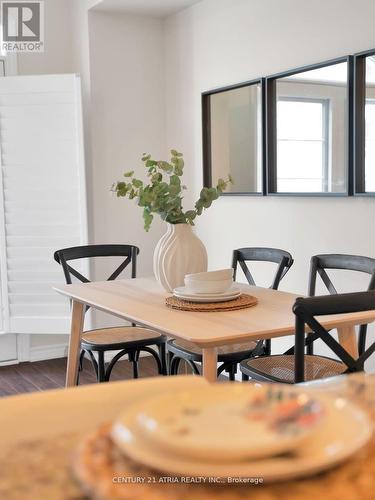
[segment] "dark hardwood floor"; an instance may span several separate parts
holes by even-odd
[[[36,362],[28,362],[12,365],[0,367],[0,397],[12,395],[60,388],[64,387],[65,381],[66,366],[67,358],[49,360]],[[119,361],[115,366],[111,375],[111,381],[119,380],[132,379],[132,365],[127,361]],[[139,367],[139,377],[147,377],[157,375],[157,369],[153,359],[149,357],[140,358]],[[80,374],[80,385],[96,383],[96,377],[90,361],[84,360],[83,370]]]

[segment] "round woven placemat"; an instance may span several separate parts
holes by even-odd
[[[205,312],[232,311],[251,307],[257,304],[259,300],[255,297],[247,294],[241,294],[238,298],[229,301],[212,303],[199,303],[186,301],[173,296],[166,298],[166,305],[171,308],[184,311]]]

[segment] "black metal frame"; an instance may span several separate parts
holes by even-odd
[[[346,197],[353,194],[353,149],[352,145],[353,125],[353,87],[354,67],[353,56],[345,56],[323,62],[302,67],[272,75],[266,78],[267,98],[266,107],[267,171],[268,175],[267,194],[274,196],[303,197]],[[347,62],[348,73],[347,84],[347,115],[348,119],[347,136],[347,160],[346,191],[338,193],[324,192],[277,192],[277,132],[276,127],[277,121],[276,110],[277,106],[276,83],[279,79],[297,74],[338,64]]]
[[[258,192],[225,192],[220,196],[264,196],[266,193],[266,179],[267,175],[266,168],[266,149],[265,106],[266,99],[265,94],[265,78],[261,78],[252,80],[207,91],[201,94],[202,106],[202,133],[203,155],[203,183],[204,187],[212,187],[212,177],[211,122],[211,96],[220,93],[238,89],[254,85],[261,85],[261,119],[262,141],[261,139],[262,149],[262,191]]]
[[[365,179],[365,111],[366,89],[366,58],[369,56],[375,56],[375,49],[373,49],[354,54],[354,133],[353,140],[354,162],[354,196],[375,197],[375,191],[366,192]]]
[[[167,352],[169,372],[170,375],[177,375],[178,373],[179,367],[182,361],[189,365],[195,375],[200,375],[200,371],[196,363],[202,363],[202,355],[191,351],[175,344],[175,340],[167,340]],[[218,355],[218,363],[222,363],[217,369],[217,377],[224,371],[228,373],[230,381],[234,381],[237,372],[238,364],[244,359],[249,357],[262,355],[265,353],[262,342],[258,342],[255,348],[252,349]]]
[[[327,273],[325,269],[342,270],[347,270],[369,274],[371,276],[367,291],[375,290],[375,259],[369,257],[343,254],[323,254],[311,257],[308,292],[309,296],[315,296],[317,275],[319,275],[328,291],[332,295],[337,295],[338,293]],[[358,350],[360,354],[364,352],[365,348],[367,331],[367,325],[361,325],[359,329],[358,346]],[[307,352],[313,355],[313,344],[307,342]]]
[[[140,352],[145,351],[149,352],[154,358],[157,364],[159,374],[166,375],[167,371],[166,362],[166,337],[155,332],[155,338],[151,338],[142,340],[121,342],[106,344],[97,344],[83,340],[82,338],[79,368],[81,368],[84,354],[87,353],[91,361],[99,382],[103,382],[108,381],[113,368],[116,362],[125,355],[128,355],[129,360],[133,365],[133,374],[134,378],[138,378],[138,363]],[[91,245],[72,247],[58,250],[54,252],[54,260],[62,266],[65,278],[67,284],[72,284],[72,276],[84,283],[88,283],[91,281],[67,263],[69,261],[97,257],[125,257],[125,259],[106,280],[111,281],[117,279],[127,266],[131,264],[131,278],[136,278],[137,260],[137,256],[139,253],[139,248],[133,245],[113,244],[105,244],[103,245]],[[114,350],[121,351],[112,359],[107,368],[105,367],[104,356],[105,351],[113,351]],[[159,355],[148,346],[156,345],[159,351]],[[93,352],[98,352],[98,360],[95,359]],[[89,310],[90,306],[86,306],[85,313]],[[79,373],[78,371],[77,384],[79,380]],[[95,330],[90,330],[90,332],[95,332]],[[106,329],[98,329],[102,331]]]
[[[346,367],[345,373],[363,371],[365,362],[375,351],[375,341],[370,345],[367,350],[360,354],[359,359],[354,359],[330,334],[315,317],[320,316],[325,316],[337,314],[343,314],[375,310],[375,290],[370,291],[303,298],[298,298],[293,307],[293,311],[295,315],[295,335],[294,364],[295,372],[294,383],[299,383],[304,382],[305,360],[305,347],[307,342],[314,342],[319,339],[323,341],[333,352]],[[246,362],[242,362],[240,366],[243,375],[243,379],[247,380],[249,376],[257,380],[267,381],[282,382],[280,379],[261,372],[248,366]],[[306,325],[312,332],[306,337]],[[316,356],[319,358],[332,359],[325,356]],[[274,357],[283,356],[285,355],[278,355]]]
[[[246,248],[234,249],[232,257],[232,267],[234,271],[233,277],[236,281],[238,263],[239,264],[249,284],[250,285],[257,286],[246,263],[247,262],[272,262],[278,264],[270,289],[277,290],[281,281],[292,266],[294,262],[292,255],[289,252],[279,249],[263,247],[254,247],[252,248]],[[268,339],[260,341],[264,347],[264,354],[268,355],[271,354],[271,339]]]
[[[315,316],[341,314],[368,311],[375,309],[375,290],[370,291],[305,298],[298,298],[295,303],[293,311],[296,316],[295,347],[295,383],[304,382],[305,334],[305,324],[315,333],[309,335],[313,343],[316,339],[321,339],[347,367],[346,372],[364,371],[364,363],[375,350],[375,342],[356,359],[353,358],[330,334],[319,322]]]
[[[67,284],[72,284],[71,275],[84,283],[90,282],[89,279],[70,266],[67,262],[71,260],[77,260],[85,258],[102,257],[116,257],[114,256],[126,257],[125,259],[107,279],[109,281],[116,279],[124,270],[131,263],[131,277],[135,279],[136,275],[137,256],[139,253],[139,248],[133,245],[111,244],[105,244],[103,245],[91,245],[72,247],[58,250],[54,252],[54,260],[62,266]]]
[[[341,57],[275,74],[269,76],[203,92],[202,97],[203,174],[203,186],[211,187],[212,183],[211,168],[210,121],[210,96],[217,93],[261,83],[262,87],[262,131],[263,193],[249,193],[243,192],[223,193],[223,196],[255,196],[308,197],[342,197],[353,196],[375,197],[375,192],[365,192],[364,161],[364,147],[365,143],[364,114],[365,79],[364,64],[366,56],[375,55],[375,48],[350,55],[346,55]],[[348,62],[348,107],[347,178],[347,188],[345,192],[337,193],[318,192],[314,193],[277,193],[276,188],[276,153],[277,149],[276,136],[276,90],[275,81],[279,78],[339,63]]]
[[[255,282],[247,265],[246,262],[272,262],[278,264],[278,266],[272,283],[270,287],[272,289],[277,290],[281,280],[282,280],[293,264],[294,260],[291,254],[284,250],[274,248],[262,247],[251,247],[247,248],[234,249],[232,257],[232,267],[234,271],[233,277],[236,281],[237,270],[238,264],[239,264],[247,280],[250,285],[256,286]]]
[[[234,281],[236,278],[238,263],[244,273],[247,280],[250,285],[256,285],[250,271],[246,264],[247,261],[257,262],[255,261],[272,262],[278,265],[270,288],[277,290],[281,280],[287,273],[294,262],[290,253],[283,250],[271,248],[254,247],[252,248],[242,248],[233,250],[232,263],[232,267],[234,271]],[[258,341],[253,349],[244,349],[240,351],[227,353],[218,355],[218,362],[222,363],[217,370],[218,375],[225,370],[229,375],[229,379],[233,381],[237,372],[238,364],[243,360],[252,356],[267,355],[271,354],[271,340],[267,339]],[[196,375],[200,373],[196,363],[202,363],[202,355],[176,344],[174,340],[168,340],[167,345],[169,373],[173,375],[177,375],[180,362],[185,361]]]

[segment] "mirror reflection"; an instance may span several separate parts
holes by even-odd
[[[347,107],[347,75],[348,71],[347,62],[343,62],[317,69],[306,71],[276,80],[277,116],[277,169],[276,176],[277,192],[292,193],[345,193],[347,189]]]
[[[365,192],[375,192],[375,56],[368,56],[366,59],[366,89],[365,122]]]
[[[261,83],[217,93],[210,96],[210,128],[212,184],[216,184],[218,178],[226,178],[229,172],[233,178],[234,182],[227,191],[234,193],[257,193],[262,191],[262,166],[261,143]]]

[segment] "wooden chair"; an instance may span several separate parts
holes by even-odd
[[[99,382],[109,381],[113,367],[117,361],[127,355],[133,367],[133,377],[138,379],[138,368],[139,356],[142,351],[149,353],[156,362],[159,374],[166,374],[166,368],[165,347],[166,337],[150,329],[134,326],[128,326],[98,329],[84,332],[81,339],[80,369],[82,364],[85,353],[90,357]],[[131,265],[131,277],[135,279],[136,275],[137,256],[140,249],[132,245],[111,245],[92,245],[67,248],[59,250],[54,253],[54,259],[62,266],[65,278],[67,284],[72,284],[72,276],[84,283],[91,282],[67,262],[78,259],[100,257],[125,257],[123,261],[107,279],[109,281],[118,278],[128,265]],[[106,351],[120,351],[113,358],[106,368],[104,357]],[[159,353],[150,347],[156,345]],[[97,360],[93,354],[97,353]]]
[[[256,285],[246,262],[253,261],[260,261],[276,263],[277,267],[276,272],[272,281],[270,288],[277,289],[281,280],[289,270],[293,263],[293,259],[290,253],[283,250],[271,248],[241,248],[233,251],[232,266],[234,270],[234,279],[236,279],[237,273],[237,268],[239,264],[244,273],[246,278],[250,285]],[[250,356],[258,355],[270,353],[270,342],[268,339],[264,345],[264,341],[252,341],[244,343],[225,346],[218,349],[218,362],[222,364],[218,367],[218,375],[225,371],[229,374],[230,380],[234,380],[237,369],[238,363]],[[200,373],[196,363],[202,363],[202,350],[198,347],[186,341],[176,339],[167,341],[168,362],[169,373],[173,375],[177,374],[181,361],[184,360],[191,368],[194,374]]]
[[[364,363],[375,350],[375,341],[356,360],[347,352],[317,320],[315,316],[351,313],[375,310],[375,291],[371,291],[303,298],[298,298],[295,303],[293,309],[296,319],[294,354],[286,354],[251,358],[241,362],[240,369],[247,376],[254,380],[294,384],[306,381],[310,381],[351,372],[363,371]],[[318,355],[305,354],[306,338],[305,329],[306,325],[311,332],[307,337],[311,342],[321,339],[338,358],[338,360]]]

